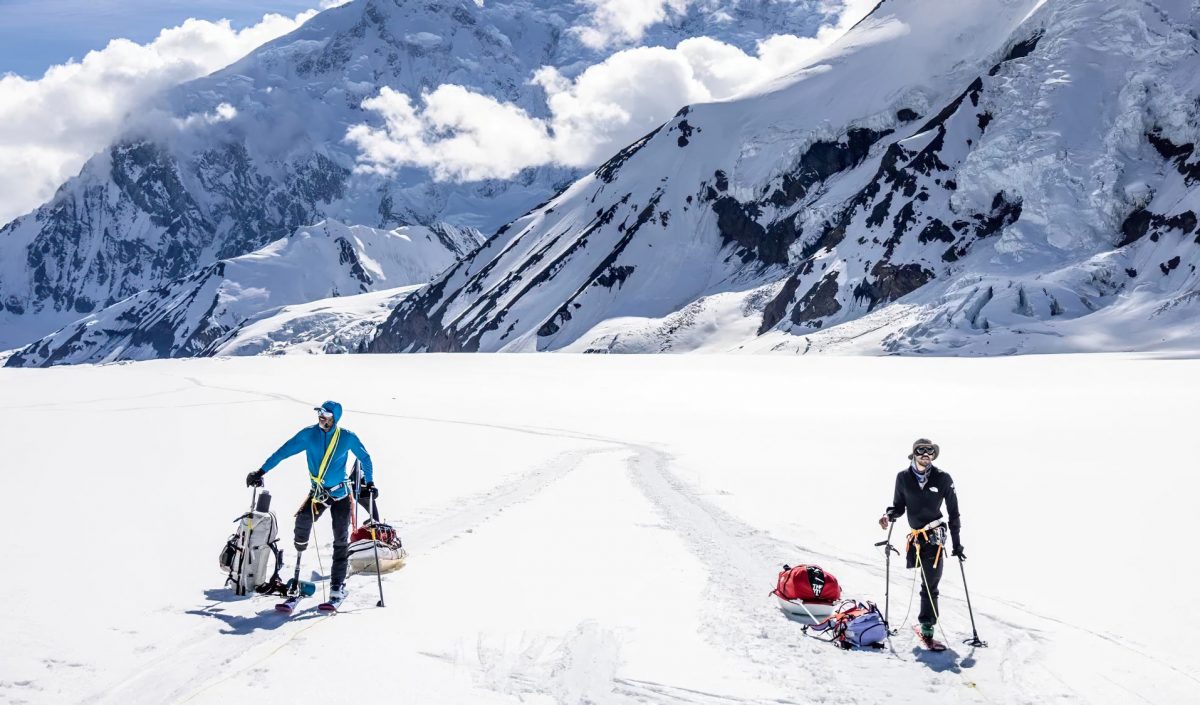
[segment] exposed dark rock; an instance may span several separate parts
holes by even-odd
[[[1027,57],[1035,50],[1044,34],[1044,31],[1040,30],[1030,37],[1014,45],[1007,53],[1002,60],[993,67],[989,72],[989,76],[995,76],[998,72],[1002,64],[1014,60]]]
[[[826,180],[833,175],[854,167],[866,159],[872,146],[885,136],[891,134],[893,130],[876,131],[864,128],[851,128],[842,140],[834,141],[818,141],[809,146],[794,168],[782,176],[781,187],[770,196],[770,203],[781,208],[791,206],[806,195],[811,187]]]
[[[1137,241],[1146,235],[1153,219],[1154,214],[1142,207],[1137,209],[1126,218],[1121,227],[1123,237],[1117,246],[1123,247]]]
[[[755,259],[767,264],[783,264],[787,262],[787,252],[794,239],[789,239],[787,229],[778,229],[770,233],[756,220],[762,215],[758,205],[753,203],[744,204],[729,196],[724,196],[715,201],[712,207],[717,216],[717,228],[725,244],[736,243],[741,249],[739,253],[745,263]]]
[[[1181,262],[1181,256],[1176,256],[1164,263],[1160,264],[1160,269],[1165,276],[1178,267]]]
[[[788,278],[779,293],[765,305],[763,312],[763,318],[758,330],[758,335],[761,335],[774,327],[783,319],[799,285],[801,277],[806,273],[802,271],[796,271]],[[807,264],[811,265],[811,261]]]
[[[924,133],[942,124],[957,112],[960,107],[965,100],[970,97],[973,103],[977,103],[979,94],[983,91],[983,83],[981,78],[976,78],[968,88],[934,117],[918,130],[918,133]]]
[[[878,202],[873,208],[865,223],[869,227],[874,228],[882,225],[888,217],[893,197],[893,192],[888,192],[883,199]]]
[[[689,138],[691,137],[693,130],[692,126],[685,120],[681,120],[678,126],[680,134],[677,140],[678,147],[686,147],[689,143]]]
[[[1173,216],[1167,217],[1151,212],[1143,207],[1139,207],[1129,215],[1123,223],[1121,228],[1123,236],[1117,246],[1122,247],[1131,244],[1144,237],[1153,229],[1150,238],[1153,242],[1157,242],[1162,231],[1172,229],[1180,230],[1185,234],[1191,234],[1197,227],[1197,217],[1195,212],[1187,210]]]
[[[714,172],[715,183],[717,191],[723,193],[728,190],[728,179],[726,173],[722,170],[718,170]]]
[[[842,307],[836,298],[839,288],[837,271],[830,271],[820,281],[812,286],[800,299],[791,314],[791,322],[798,324],[821,325],[820,319],[836,314]]]
[[[1134,268],[1125,268],[1125,272],[1129,278],[1137,278],[1138,271]]]
[[[923,286],[934,278],[934,273],[915,263],[898,266],[879,262],[870,273],[875,277],[874,281],[865,280],[853,289],[856,300],[864,299],[868,301],[868,311],[872,310],[879,304],[894,301]]]
[[[914,205],[914,201],[910,201],[903,206],[893,219],[893,236],[887,243],[887,251],[885,256],[890,257],[895,246],[903,236],[916,221]]]
[[[1006,192],[1002,191],[994,196],[991,213],[986,216],[979,215],[975,216],[979,223],[976,229],[976,236],[981,239],[995,235],[1005,228],[1017,222],[1023,212],[1023,201],[1018,197],[1010,197]]]
[[[633,266],[625,265],[611,267],[597,278],[596,283],[601,286],[608,288],[613,288],[611,286],[623,284],[626,279],[635,269]]]
[[[1200,181],[1200,161],[1193,163],[1187,162],[1194,155],[1195,147],[1193,143],[1178,145],[1174,144],[1171,140],[1162,135],[1161,130],[1156,129],[1146,134],[1148,139],[1162,157],[1174,163],[1178,172],[1185,177],[1185,183],[1190,186],[1195,182]]]
[[[907,123],[919,119],[920,115],[912,109],[907,108],[903,108],[897,111],[896,116],[899,121]]]
[[[993,121],[994,117],[991,113],[985,111],[985,112],[977,114],[977,120],[978,126],[981,132],[985,132],[989,124]]]
[[[624,148],[594,171],[595,175],[606,183],[611,183],[616,177],[623,165],[639,151],[658,133],[662,126],[661,125]]]
[[[939,219],[935,219],[927,224],[918,237],[920,243],[925,244],[936,240],[938,241],[950,243],[954,242],[955,236],[947,226]]]

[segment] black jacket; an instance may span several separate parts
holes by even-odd
[[[953,481],[949,474],[932,465],[928,471],[930,477],[922,490],[914,473],[909,467],[897,474],[892,505],[887,510],[887,516],[894,521],[907,512],[909,525],[913,529],[919,529],[942,517],[941,505],[945,502],[948,518],[949,529],[955,546],[961,546],[959,533],[961,525],[958,502]]]

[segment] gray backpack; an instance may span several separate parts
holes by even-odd
[[[226,575],[226,586],[233,586],[236,595],[244,595],[252,591],[267,594],[281,590],[283,584],[279,577],[282,560],[282,552],[278,546],[278,525],[275,515],[269,511],[271,495],[265,490],[258,495],[255,511],[246,513],[237,519],[237,529],[219,553],[219,567]]]

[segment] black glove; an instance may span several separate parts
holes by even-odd
[[[967,560],[965,554],[963,547],[960,545],[956,544],[952,550],[951,555],[958,558],[963,561]]]
[[[364,497],[368,496],[372,498],[378,497],[379,491],[373,482],[366,482],[360,489],[360,496]]]
[[[263,479],[265,474],[264,470],[259,469],[248,474],[246,478],[246,487],[263,487]]]

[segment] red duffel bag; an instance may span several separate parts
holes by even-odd
[[[777,586],[771,593],[786,600],[797,600],[828,604],[841,599],[841,589],[836,577],[815,565],[800,565],[793,567],[785,565],[778,577]]]

